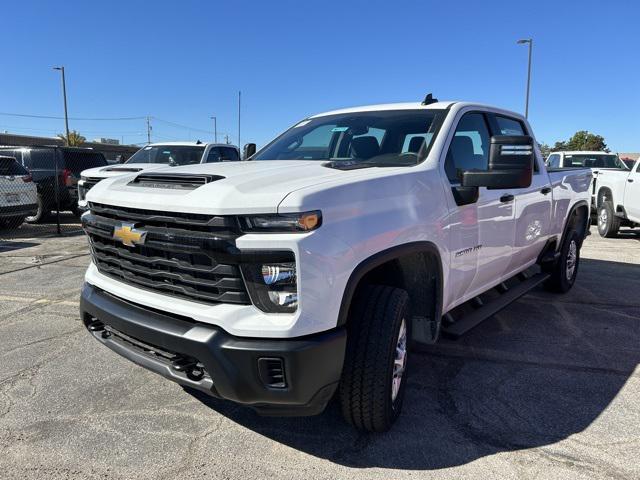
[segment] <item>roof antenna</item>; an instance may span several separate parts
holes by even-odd
[[[439,102],[438,101],[438,99],[434,98],[433,97],[432,93],[428,93],[422,103],[422,105],[428,105]]]
[[[199,138],[196,142],[196,145],[198,145],[202,144],[202,142]]]

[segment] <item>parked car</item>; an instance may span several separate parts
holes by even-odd
[[[640,226],[640,160],[637,160],[630,171],[614,170],[600,172],[597,181],[597,186],[598,230],[600,235],[604,237],[615,237],[618,233],[620,226],[629,226],[633,227]]]
[[[238,147],[226,144],[210,143],[204,143],[199,142],[181,142],[153,143],[141,148],[123,164],[89,169],[82,172],[80,181],[78,183],[78,207],[82,210],[86,209],[86,193],[96,184],[103,179],[134,172],[149,171],[175,166],[203,163],[234,161],[241,160]]]
[[[78,214],[77,200],[78,202],[77,184],[80,177],[80,172],[88,168],[106,166],[107,162],[103,154],[87,148],[42,146],[30,147],[0,147],[0,155],[8,155],[17,159],[30,173],[37,187],[37,210],[35,214],[26,218],[28,222],[41,222],[52,210],[71,211]]]
[[[621,160],[617,154],[599,151],[560,151],[552,152],[547,158],[546,162],[547,167],[551,170],[558,168],[590,168],[593,176],[591,203],[591,214],[595,215],[597,210],[596,199],[596,186],[599,173],[606,170],[628,170],[628,166]]]
[[[133,174],[102,181],[87,194],[90,211],[81,217],[93,251],[81,295],[80,315],[87,329],[97,340],[125,357],[182,385],[274,415],[308,415],[321,413],[336,391],[346,420],[364,431],[387,430],[401,411],[409,363],[418,361],[408,350],[412,342],[436,343],[442,331],[458,337],[540,283],[560,294],[569,290],[577,279],[582,241],[588,231],[590,170],[574,169],[547,172],[528,122],[522,115],[486,105],[460,102],[439,102],[428,96],[423,103],[380,105],[340,110],[305,118],[244,162],[191,165],[168,170]]]
[[[0,156],[0,226],[11,228],[16,228],[21,225],[27,216],[34,215],[37,209],[37,190],[35,185],[29,172],[12,157]]]

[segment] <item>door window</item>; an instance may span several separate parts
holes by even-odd
[[[495,116],[498,126],[501,135],[526,135],[522,122],[518,120],[502,116]]]
[[[553,154],[548,157],[547,163],[549,168],[559,168],[560,160],[560,155],[556,154]]]
[[[449,179],[452,183],[459,182],[463,171],[468,170],[487,170],[489,153],[490,137],[489,131],[483,113],[467,113],[462,118],[458,124],[447,153],[445,164],[446,173]]]

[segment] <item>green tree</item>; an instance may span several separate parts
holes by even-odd
[[[540,144],[539,143],[539,147],[543,157],[544,158],[546,159],[552,150],[552,149],[548,144],[544,143]]]
[[[595,151],[609,151],[606,144],[603,136],[591,133],[585,130],[576,132],[568,141],[560,141],[555,143],[553,150],[588,151],[586,150]]]
[[[86,138],[74,130],[69,133],[69,138],[67,139],[66,135],[62,134],[58,134],[57,136],[64,141],[67,146],[79,146],[86,142]]]

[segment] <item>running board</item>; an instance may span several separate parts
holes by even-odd
[[[483,321],[491,317],[528,292],[550,277],[548,273],[539,273],[535,275],[523,280],[520,284],[508,289],[497,298],[489,303],[480,306],[469,314],[452,323],[447,322],[443,322],[442,326],[444,334],[454,338],[458,338],[477,326]]]

